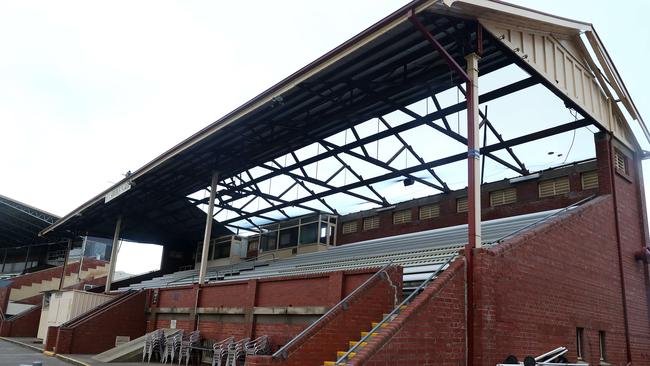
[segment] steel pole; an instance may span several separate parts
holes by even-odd
[[[113,274],[114,274],[118,253],[118,247],[119,243],[122,220],[121,214],[117,219],[111,251],[111,255],[109,267],[109,271],[107,274],[105,288],[104,292],[109,294],[111,286]]]
[[[481,248],[481,202],[480,173],[480,143],[479,120],[478,85],[478,62],[480,58],[476,53],[471,53],[465,57],[467,62],[467,73],[469,77],[467,84],[467,129],[468,137],[467,141],[468,145],[468,211],[469,243],[471,248]]]
[[[58,289],[60,290],[63,288],[64,284],[66,270],[69,257],[69,255],[72,245],[72,239],[68,239],[66,252],[65,252],[63,265],[62,266],[60,281]]]
[[[466,264],[466,320],[467,324],[466,335],[467,342],[466,346],[467,356],[466,364],[470,366],[474,365],[475,336],[474,331],[474,308],[476,300],[474,294],[474,268],[473,249],[481,247],[481,205],[480,172],[480,140],[478,106],[478,61],[480,57],[475,52],[465,56],[467,63],[467,74],[468,74],[466,99],[467,103],[467,108],[468,184],[468,243],[465,250]]]
[[[25,266],[24,271],[26,274],[28,269],[28,265],[30,250],[31,246],[27,246],[27,248],[25,260]]]
[[[212,227],[214,206],[214,202],[216,197],[216,193],[217,185],[219,178],[219,173],[215,171],[212,175],[210,190],[210,195],[208,203],[208,213],[207,211],[205,230],[203,242],[201,261],[200,266],[199,281],[199,285],[203,285],[205,281],[207,269],[207,265],[209,250],[210,241],[212,232]]]

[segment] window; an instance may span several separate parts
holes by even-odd
[[[507,189],[499,190],[490,192],[490,206],[497,206],[515,203],[517,199],[517,194],[515,188],[509,188]]]
[[[379,226],[379,216],[371,216],[373,217],[368,217],[363,219],[363,229],[364,231],[373,229],[377,229]]]
[[[430,205],[422,206],[419,209],[419,219],[422,220],[430,219],[435,218],[440,216],[440,209],[439,204],[434,204]]]
[[[408,210],[404,210],[398,211],[393,213],[393,224],[402,224],[406,223],[411,222],[412,218],[412,214],[410,209],[406,209]]]
[[[596,171],[591,171],[589,172],[585,172],[581,174],[582,188],[583,190],[592,189],[597,189],[599,186],[598,176],[598,172]]]
[[[606,342],[605,331],[599,331],[599,345],[600,361],[606,361]]]
[[[629,159],[624,153],[617,149],[615,149],[614,158],[615,167],[617,172],[625,175],[629,175]]]
[[[230,243],[225,244],[227,245],[219,245],[215,246],[215,254],[214,259],[227,258],[230,256]]]
[[[550,197],[565,194],[570,191],[569,177],[561,177],[559,178],[542,181],[538,184],[540,198],[546,197]]]
[[[342,224],[342,234],[345,234],[354,233],[358,231],[358,222],[356,221],[350,221]]]
[[[577,359],[579,360],[583,360],[584,358],[584,345],[583,341],[584,335],[584,328],[576,328],[576,345]]]
[[[459,213],[468,211],[468,198],[466,197],[461,197],[463,198],[458,198],[456,201],[457,208],[457,212]]]

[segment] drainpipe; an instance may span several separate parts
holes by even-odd
[[[609,164],[609,170],[612,187],[613,206],[615,222],[618,257],[619,272],[621,287],[625,335],[626,353],[626,359],[628,364],[631,363],[631,358],[630,341],[628,321],[628,313],[626,297],[626,291],[622,257],[621,238],[619,222],[618,208],[618,204],[616,192],[615,172],[612,163],[613,152],[612,145],[612,135],[609,134],[608,144]]]

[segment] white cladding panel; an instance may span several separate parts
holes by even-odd
[[[52,293],[48,309],[44,307],[42,311],[47,312],[47,327],[52,326],[58,326],[110,300],[113,296],[102,294],[75,290]],[[45,343],[45,337],[43,339]]]
[[[618,113],[613,113],[610,104],[610,100],[598,83],[597,79],[588,65],[586,56],[580,51],[581,41],[576,34],[576,39],[558,39],[552,34],[507,24],[502,22],[497,23],[486,20],[481,20],[482,26],[513,51],[519,57],[530,65],[559,90],[589,114],[596,121],[629,146],[633,146],[631,136],[626,123]]]

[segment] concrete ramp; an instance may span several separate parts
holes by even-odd
[[[104,363],[113,362],[119,362],[142,361],[142,352],[146,335],[140,337],[96,355],[91,358]],[[165,336],[169,336],[174,335],[180,331],[179,329],[169,329],[165,328],[164,330]]]

